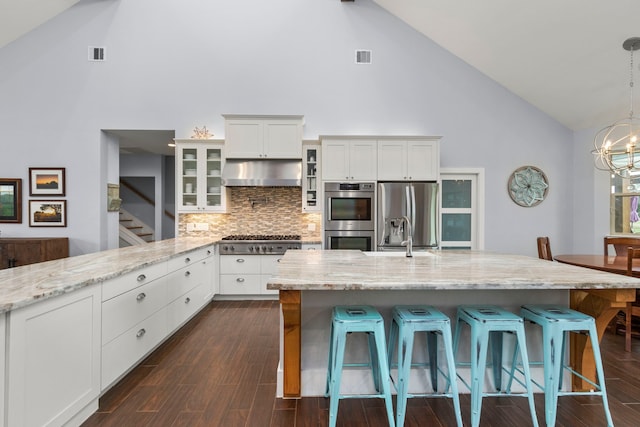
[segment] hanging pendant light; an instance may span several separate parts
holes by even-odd
[[[595,149],[591,152],[595,155],[595,165],[597,169],[609,171],[622,177],[627,178],[636,173],[640,173],[640,117],[634,117],[633,106],[633,89],[634,85],[633,76],[633,63],[634,51],[640,50],[640,37],[634,37],[626,40],[623,44],[623,48],[630,52],[630,108],[629,117],[618,121],[600,130],[594,138]]]

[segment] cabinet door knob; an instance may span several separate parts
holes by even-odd
[[[137,277],[137,281],[140,282],[145,280],[146,278],[147,277],[143,274],[141,274]]]
[[[241,277],[240,277],[235,280],[240,283],[241,283],[245,281],[245,279]]]
[[[276,260],[279,264],[280,263],[282,259],[278,259]]]
[[[238,258],[240,259],[236,259],[236,262],[240,263],[244,263],[245,261],[244,259]]]
[[[143,329],[141,329],[136,333],[136,337],[139,338],[143,337],[146,333],[146,331],[143,327]]]
[[[185,263],[189,263],[191,261],[189,257],[186,257],[185,259]]]
[[[185,271],[184,275],[185,277],[189,277],[191,273],[189,272],[191,271]]]
[[[185,300],[185,304],[191,303],[190,302],[191,300],[188,296]]]
[[[141,301],[145,299],[146,298],[146,294],[145,293],[141,293],[137,295],[136,299],[137,301]]]

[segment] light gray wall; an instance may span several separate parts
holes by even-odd
[[[66,230],[42,229],[40,234],[67,235],[78,242],[73,253],[92,252],[105,246],[105,235],[95,231],[95,218],[107,218],[101,210],[105,174],[101,173],[101,129],[175,129],[177,137],[188,137],[194,127],[205,125],[218,138],[224,138],[223,113],[305,115],[304,137],[311,140],[323,134],[414,134],[442,136],[442,167],[482,167],[486,169],[486,249],[535,255],[535,236],[550,235],[556,253],[572,251],[576,211],[574,195],[593,191],[593,175],[579,164],[581,138],[449,53],[368,0],[345,3],[335,0],[195,0],[167,1],[147,0],[125,1],[85,0],[0,51],[0,129],[3,145],[0,163],[1,176],[26,178],[28,166],[66,166],[68,179],[69,225]],[[521,165],[536,165],[545,171],[551,183],[548,199],[536,208],[520,208],[510,201],[505,187],[510,173]],[[89,46],[107,46],[105,63],[87,62]],[[354,50],[372,49],[372,65],[354,65]],[[3,235],[25,235],[31,232],[26,225],[0,225]],[[574,168],[580,171],[582,179],[574,181]],[[579,230],[594,231],[592,224]]]

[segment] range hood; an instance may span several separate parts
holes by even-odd
[[[227,159],[222,172],[222,185],[228,186],[301,186],[301,180],[302,164],[301,160],[271,159],[273,160],[255,159]]]

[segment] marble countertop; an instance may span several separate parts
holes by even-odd
[[[395,290],[418,289],[458,290],[470,289],[584,289],[640,288],[640,279],[547,261],[532,257],[483,251],[455,250],[431,251],[408,258],[401,256],[368,256],[359,251],[340,250],[336,251],[288,251],[279,264],[276,276],[268,281],[267,288],[282,290]]]
[[[0,270],[0,313],[29,305],[44,299],[69,292],[93,284],[100,283],[146,266],[155,264],[217,242],[221,237],[181,238],[169,239],[142,245],[110,250],[66,258],[14,268]]]

